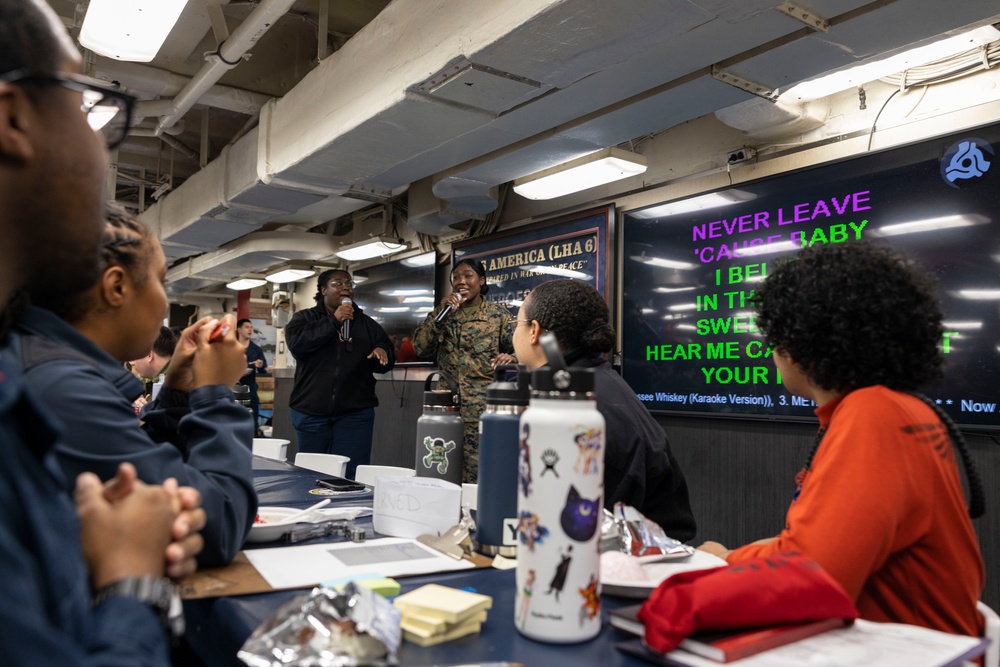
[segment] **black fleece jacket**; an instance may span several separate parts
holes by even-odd
[[[611,510],[617,501],[633,506],[664,528],[667,535],[685,543],[696,535],[696,523],[690,504],[685,477],[673,455],[666,435],[621,376],[602,358],[586,355],[568,353],[565,360],[572,366],[591,368],[595,371],[595,405],[606,421],[605,482],[605,507]]]
[[[333,416],[377,406],[374,372],[385,373],[393,368],[395,361],[393,346],[383,328],[355,304],[349,342],[341,340],[341,323],[327,313],[325,306],[321,303],[312,308],[296,312],[285,329],[286,343],[296,362],[294,384],[290,399],[290,408],[315,416]],[[382,347],[388,355],[388,363],[383,367],[376,358],[367,359],[375,347]]]

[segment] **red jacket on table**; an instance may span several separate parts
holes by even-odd
[[[798,551],[814,559],[838,581],[854,601],[862,618],[874,621],[907,623],[960,634],[979,636],[981,623],[976,607],[984,581],[984,566],[967,510],[952,445],[945,428],[932,409],[916,398],[878,385],[855,390],[816,409],[821,425],[829,427],[798,493],[787,514],[785,528],[771,544],[745,546],[730,552],[729,564],[782,551]]]

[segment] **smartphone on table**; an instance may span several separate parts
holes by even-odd
[[[321,478],[316,480],[316,484],[322,487],[330,489],[339,492],[355,492],[364,491],[369,488],[365,484],[344,478],[335,477],[329,478]]]

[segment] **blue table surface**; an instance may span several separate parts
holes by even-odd
[[[574,644],[551,644],[534,641],[521,635],[514,627],[515,579],[513,570],[504,571],[488,569],[399,578],[404,593],[428,583],[437,583],[457,588],[466,588],[493,597],[493,604],[480,633],[425,649],[404,641],[398,654],[399,663],[406,666],[461,665],[478,662],[501,661],[520,662],[527,666],[596,665],[615,667],[647,665],[647,663],[615,649],[613,644],[631,637],[610,627],[607,622],[608,610],[637,601],[604,596],[602,608],[604,626],[600,635],[590,641]],[[187,640],[193,650],[209,665],[243,665],[235,654],[253,630],[283,604],[304,591],[296,590],[239,596],[184,601],[188,627]],[[308,492],[315,487],[315,479],[324,475],[272,460],[254,457],[254,475],[261,506],[275,505],[304,508],[322,498]],[[334,499],[337,506],[371,505],[371,495],[353,496],[345,494]],[[369,535],[373,535],[369,521],[367,527]]]

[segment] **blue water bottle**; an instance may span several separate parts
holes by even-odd
[[[479,418],[479,468],[476,522],[476,538],[478,551],[486,555],[512,557],[516,555],[517,533],[517,477],[520,417],[530,401],[529,373],[524,365],[499,365],[494,371],[494,381],[486,390],[486,409]],[[516,371],[516,380],[507,382],[503,379],[508,371]]]

